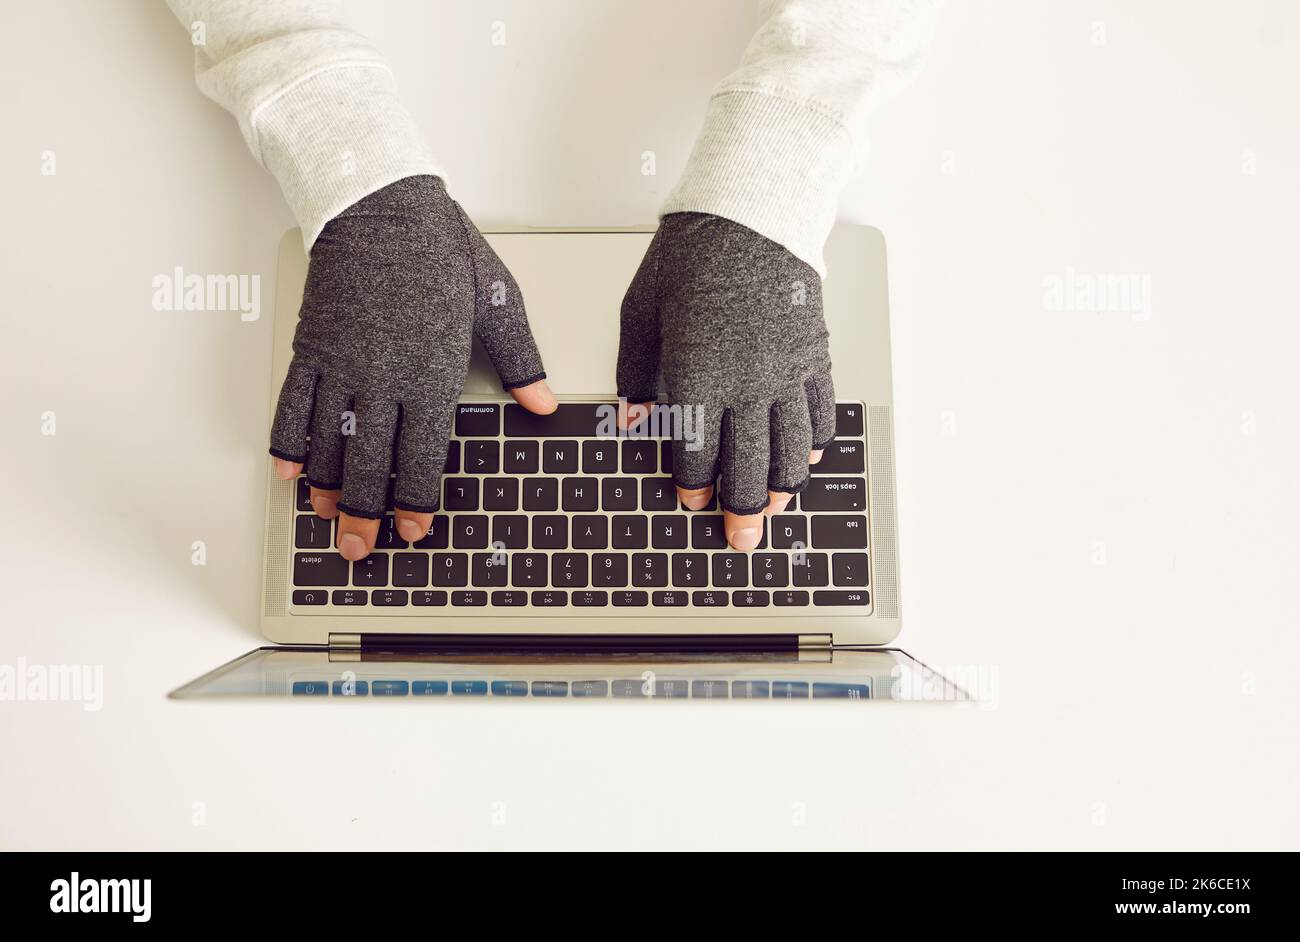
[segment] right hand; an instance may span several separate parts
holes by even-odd
[[[293,479],[306,468],[313,510],[326,520],[341,515],[337,549],[348,560],[362,559],[372,551],[387,504],[391,470],[396,470],[393,494],[395,524],[402,538],[412,542],[427,534],[439,505],[440,485],[457,403],[466,378],[473,335],[480,339],[506,389],[529,411],[546,415],[556,408],[515,280],[436,176],[416,176],[400,180],[358,201],[327,224],[313,246],[289,371],[281,390],[270,443],[280,478]]]

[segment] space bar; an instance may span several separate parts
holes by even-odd
[[[508,437],[614,437],[617,433],[617,403],[561,403],[555,413],[548,415],[536,415],[513,403],[505,405],[504,435]]]

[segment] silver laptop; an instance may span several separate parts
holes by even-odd
[[[654,233],[652,227],[602,230],[500,229],[484,233],[520,284],[560,410],[550,417],[531,416],[502,392],[487,359],[476,349],[458,411],[438,515],[425,538],[411,545],[397,535],[389,513],[372,556],[351,564],[336,553],[336,525],[313,515],[304,479],[280,481],[268,459],[261,624],[269,640],[330,664],[405,658],[479,658],[513,650],[523,672],[554,673],[563,654],[621,658],[626,669],[677,656],[678,683],[718,676],[718,658],[776,658],[779,663],[832,664],[836,650],[851,674],[911,660],[892,649],[870,662],[848,656],[851,649],[889,644],[900,630],[889,329],[884,240],[875,228],[840,224],[829,238],[824,296],[838,402],[837,437],[787,510],[770,518],[758,550],[740,554],[726,546],[718,507],[690,512],[676,502],[666,438],[602,436],[601,405],[613,404],[620,300]],[[275,309],[271,412],[288,365],[307,264],[297,230],[281,241]],[[313,683],[310,665],[297,682],[265,676],[265,690],[311,696],[332,692],[335,678]],[[244,677],[276,659],[265,648],[209,676]],[[871,690],[840,677],[835,690]]]

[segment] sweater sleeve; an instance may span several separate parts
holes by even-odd
[[[195,73],[200,90],[234,115],[253,156],[274,175],[301,228],[308,252],[324,225],[342,210],[396,180],[419,174],[442,175],[414,122],[399,99],[391,72],[379,52],[363,37],[341,24],[337,0],[166,0],[195,45]]]
[[[824,275],[823,246],[834,222],[840,193],[858,172],[865,154],[865,115],[908,82],[919,69],[938,9],[939,0],[776,0],[767,4],[761,25],[745,51],[739,68],[724,79],[710,98],[703,126],[679,183],[666,200],[660,215],[685,211],[706,212],[738,222],[780,244]]]

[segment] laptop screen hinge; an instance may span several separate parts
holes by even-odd
[[[797,636],[798,642],[799,650],[829,649],[833,647],[833,635],[829,634],[802,634]]]
[[[506,652],[516,651],[547,652],[650,652],[661,651],[690,652],[809,652],[830,651],[834,637],[829,634],[741,635],[665,635],[661,636],[633,635],[614,636],[538,635],[440,635],[373,633],[340,633],[330,632],[328,648],[331,655],[347,657],[379,652]]]
[[[360,652],[362,648],[362,635],[358,633],[339,633],[331,632],[329,636],[328,645],[330,651],[339,653],[350,652]]]

